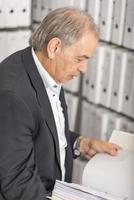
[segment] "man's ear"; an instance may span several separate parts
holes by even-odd
[[[47,50],[48,58],[53,59],[55,56],[57,52],[61,50],[61,40],[59,38],[55,37],[56,38],[52,38],[49,42],[47,46]]]

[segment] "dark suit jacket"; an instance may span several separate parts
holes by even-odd
[[[56,127],[49,100],[44,86],[33,59],[30,46],[29,47],[10,56],[0,64],[0,188],[3,199],[10,200],[45,200],[47,194],[52,191],[56,179],[61,179],[60,159],[59,152],[59,147]],[[61,103],[64,111],[65,121],[65,132],[68,144],[66,151],[66,157],[65,164],[66,170],[65,181],[71,181],[72,163],[72,145],[77,136],[69,131],[68,126],[67,109],[64,97],[64,93],[62,88],[60,95]]]

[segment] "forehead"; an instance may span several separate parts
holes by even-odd
[[[73,54],[75,56],[82,56],[84,55],[88,57],[92,57],[94,54],[98,43],[98,39],[95,34],[96,33],[90,32],[85,34],[84,34],[82,38],[70,46],[69,47],[65,47],[64,52],[68,54]]]

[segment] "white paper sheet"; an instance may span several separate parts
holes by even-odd
[[[125,132],[116,130],[114,130],[111,136],[110,141],[111,142],[115,143],[121,146],[123,149],[128,150],[134,152],[134,134],[132,133]]]
[[[118,156],[111,156],[105,153],[96,154],[87,164],[84,170],[82,183],[87,186],[91,186],[97,190],[105,192],[122,197],[129,200],[133,200],[134,198],[134,179],[133,175],[134,169],[134,134],[117,131],[114,131],[111,137],[110,142],[113,142],[123,147],[123,150],[120,150]]]

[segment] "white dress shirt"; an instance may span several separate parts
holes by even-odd
[[[64,182],[65,174],[65,148],[67,145],[67,143],[65,135],[65,121],[63,111],[63,107],[62,109],[61,103],[59,99],[59,97],[61,89],[61,84],[57,83],[48,73],[42,65],[36,55],[33,49],[32,48],[32,52],[33,58],[34,60],[40,75],[42,79],[48,95],[52,109],[56,125],[58,135],[59,145],[60,156],[60,160],[62,175],[62,179]]]

